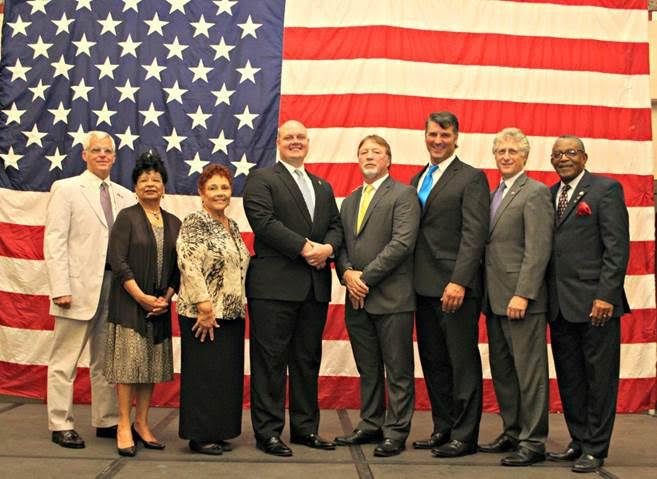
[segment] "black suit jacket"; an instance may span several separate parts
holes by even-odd
[[[420,295],[431,297],[440,297],[447,283],[453,282],[466,287],[466,297],[482,297],[482,284],[481,263],[489,228],[490,191],[487,179],[483,172],[464,163],[456,157],[443,173],[429,195],[421,217],[420,229],[415,251],[415,274],[414,278],[415,290]],[[416,187],[426,167],[411,180],[411,184]]]
[[[548,269],[549,305],[549,319],[554,320],[560,310],[566,320],[572,322],[588,322],[594,298],[614,304],[614,318],[630,311],[624,290],[624,282],[629,256],[629,235],[628,214],[621,184],[613,179],[585,172],[572,195],[563,216],[556,220],[552,255]],[[553,206],[560,184],[557,183],[551,187]],[[590,207],[590,214],[578,213],[578,209],[584,209],[583,202]]]
[[[282,164],[278,163],[273,166],[252,171],[248,176],[243,197],[244,210],[255,236],[255,255],[251,260],[246,281],[246,291],[249,298],[295,301],[305,301],[312,284],[316,301],[330,302],[331,292],[331,270],[328,265],[319,271],[309,266],[300,253],[307,238],[313,241],[332,245],[335,256],[342,243],[342,229],[338,210],[332,188],[328,182],[308,172],[315,192],[315,218],[311,220],[301,192],[294,179]]]

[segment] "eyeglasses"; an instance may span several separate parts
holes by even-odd
[[[91,154],[97,155],[101,153],[101,152],[105,154],[106,155],[110,155],[114,154],[114,149],[108,148],[103,148],[95,147],[88,150]]]
[[[573,159],[577,157],[578,153],[584,153],[584,150],[578,149],[570,149],[563,151],[553,150],[550,156],[552,160],[560,160],[564,154],[567,158]]]
[[[511,157],[515,157],[519,155],[521,151],[514,149],[511,148],[507,149],[501,149],[495,150],[494,154],[497,156],[502,156],[507,155]]]

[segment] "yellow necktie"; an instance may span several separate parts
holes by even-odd
[[[370,203],[372,197],[372,193],[374,189],[372,185],[366,185],[364,189],[363,195],[361,199],[360,206],[357,219],[356,229],[357,233],[360,231],[365,214]]]

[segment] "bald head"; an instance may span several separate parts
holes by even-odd
[[[301,167],[308,153],[309,145],[309,141],[306,127],[298,121],[294,120],[288,120],[280,126],[278,130],[277,143],[280,159],[285,162],[296,168]]]

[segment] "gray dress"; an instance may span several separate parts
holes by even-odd
[[[110,383],[132,384],[143,383],[157,383],[173,380],[173,367],[172,344],[171,337],[155,345],[153,330],[153,322],[148,322],[145,336],[130,328],[109,322],[108,327],[106,354],[106,361],[104,375]],[[164,228],[152,225],[154,235],[156,240],[158,277],[160,277],[163,264],[163,258]]]

